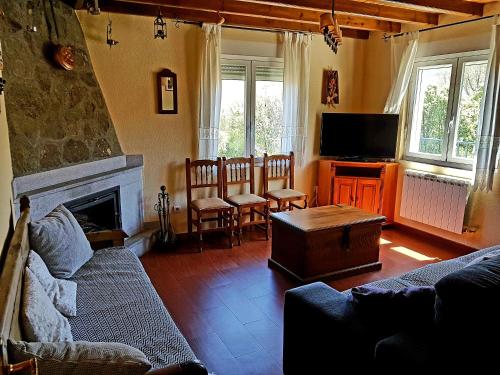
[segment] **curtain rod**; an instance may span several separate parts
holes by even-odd
[[[491,16],[486,16],[478,18],[466,20],[461,21],[449,24],[439,25],[431,27],[425,29],[417,30],[419,33],[438,29],[453,26],[479,21],[495,17],[495,15],[489,15]],[[391,35],[384,35],[383,40],[387,40],[393,37],[399,37],[409,33],[407,32],[402,32],[397,34]]]

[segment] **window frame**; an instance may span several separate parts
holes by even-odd
[[[473,160],[469,160],[453,156],[454,144],[457,128],[457,122],[458,108],[460,101],[464,65],[468,62],[481,61],[488,61],[489,50],[477,50],[468,52],[434,56],[417,58],[414,64],[410,81],[408,94],[409,98],[408,105],[404,160],[427,164],[431,164],[459,169],[472,170],[473,164]],[[450,80],[449,95],[448,105],[444,132],[443,147],[444,149],[442,155],[436,155],[414,152],[410,151],[412,136],[414,110],[418,96],[417,89],[417,79],[419,68],[431,67],[440,65],[451,65],[452,69]],[[482,124],[478,124],[478,131],[479,133]],[[481,106],[481,110],[484,102],[484,96]]]
[[[256,73],[257,67],[263,66],[268,67],[280,67],[284,69],[284,59],[275,57],[265,57],[238,55],[233,55],[223,54],[221,57],[221,65],[228,64],[240,64],[246,67],[245,74],[245,95],[244,99],[245,121],[245,156],[247,157],[254,153],[255,156],[255,115],[256,93]]]

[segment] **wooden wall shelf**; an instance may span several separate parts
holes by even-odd
[[[375,213],[385,215],[388,223],[394,222],[394,214],[399,163],[373,162],[350,162],[331,160],[320,160],[318,172],[318,206],[337,204],[345,204],[357,207]]]

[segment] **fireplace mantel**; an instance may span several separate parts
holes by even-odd
[[[144,224],[143,189],[143,155],[125,155],[101,160],[15,178],[13,182],[13,193],[16,219],[19,217],[20,198],[25,194],[30,198],[31,206],[31,220],[37,220],[43,217],[57,206],[64,203],[115,187],[119,187],[121,211],[122,229],[131,237],[141,233]],[[132,249],[136,254],[141,255],[145,249]]]

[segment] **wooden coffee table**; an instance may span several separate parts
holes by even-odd
[[[272,253],[268,263],[269,267],[276,268],[290,275],[301,283],[343,277],[354,274],[381,269],[382,265],[379,261],[379,246],[382,224],[385,220],[384,216],[371,213],[354,207],[342,205],[334,205],[272,214]]]

